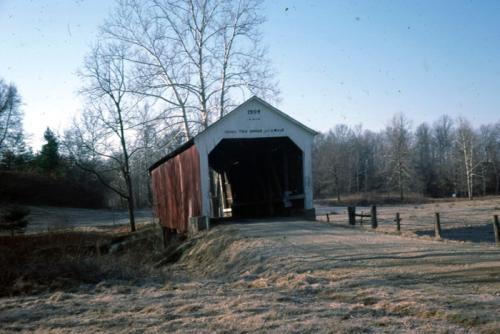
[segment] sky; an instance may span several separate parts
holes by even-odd
[[[316,130],[325,131],[340,123],[355,125],[362,123],[364,128],[377,131],[384,128],[394,114],[403,112],[417,125],[422,122],[432,123],[442,114],[466,117],[476,125],[500,121],[500,1],[429,1],[393,1],[269,0],[264,2],[263,13],[268,20],[262,27],[264,41],[277,74],[282,101],[277,107]],[[23,99],[24,122],[34,150],[39,150],[46,127],[62,132],[72,118],[81,108],[82,102],[78,97],[79,82],[76,73],[96,36],[98,28],[114,5],[113,0],[0,0],[0,78],[16,84]]]

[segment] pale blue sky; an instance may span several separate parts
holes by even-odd
[[[384,127],[393,114],[403,111],[417,124],[423,121],[431,122],[444,113],[453,117],[464,116],[477,124],[500,121],[500,1],[294,1],[276,0],[265,2],[264,13],[269,21],[263,26],[264,40],[276,70],[282,93],[281,109],[316,130],[326,130],[340,123],[354,124],[363,123],[366,128],[377,130]],[[0,0],[0,77],[16,83],[24,99],[25,127],[32,135],[36,150],[46,125],[61,131],[79,108],[80,102],[75,94],[79,84],[75,74],[90,44],[94,40],[97,28],[113,5],[113,1],[84,0],[48,1]]]

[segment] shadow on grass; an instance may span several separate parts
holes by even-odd
[[[483,224],[485,225],[469,226],[460,227],[452,228],[448,228],[442,229],[441,235],[443,239],[462,241],[474,242],[478,243],[481,242],[495,242],[493,228],[491,224]],[[421,231],[416,231],[416,234],[422,236],[434,236],[434,230],[425,230]]]

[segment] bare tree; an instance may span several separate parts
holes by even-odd
[[[452,192],[456,194],[457,189],[456,165],[454,162],[454,157],[453,152],[454,148],[455,136],[454,121],[448,116],[443,114],[433,125],[432,130],[434,154],[434,163],[436,166],[436,179],[438,189],[441,196],[445,195],[449,196]]]
[[[121,0],[110,18],[102,28],[103,36],[126,43],[134,50],[129,61],[135,63],[138,71],[139,84],[135,93],[156,98],[164,103],[165,110],[175,110],[179,112],[170,116],[181,120],[185,137],[189,138],[197,131],[204,129],[215,116],[221,117],[231,105],[231,99],[247,92],[277,96],[277,90],[264,49],[260,45],[260,34],[258,29],[263,20],[259,13],[259,0],[151,0],[145,1]]]
[[[220,87],[213,90],[213,94],[218,95],[218,103],[219,119],[235,104],[231,102],[231,90],[247,88],[253,94],[257,94],[266,99],[278,99],[279,92],[274,77],[274,73],[267,58],[267,51],[262,46],[262,38],[259,28],[264,22],[264,17],[260,15],[261,0],[223,1],[223,9],[219,19],[216,45],[211,47],[212,58],[221,75],[214,77]]]
[[[323,190],[332,189],[336,195],[337,201],[340,201],[341,193],[350,191],[352,182],[355,178],[356,168],[355,170],[356,158],[352,153],[354,141],[354,133],[347,125],[340,124],[326,134],[317,139],[314,152],[316,183],[317,190]]]
[[[94,48],[86,60],[80,77],[84,80],[84,86],[81,92],[83,96],[87,98],[87,105],[80,119],[75,121],[72,128],[66,132],[65,139],[66,147],[79,167],[94,175],[110,190],[126,201],[128,209],[130,226],[131,231],[135,231],[134,195],[132,182],[130,158],[139,150],[131,147],[135,127],[138,121],[137,113],[138,107],[138,100],[128,92],[130,80],[126,61],[128,49],[121,44],[100,44]],[[119,175],[119,178],[109,176]]]
[[[23,139],[22,118],[22,114],[20,108],[21,104],[21,100],[16,87],[14,84],[7,84],[0,78],[0,153],[6,149],[12,150],[16,146],[22,143]]]
[[[150,1],[142,2],[134,0],[119,0],[116,9],[102,27],[102,37],[128,45],[130,51],[126,58],[129,62],[135,64],[137,73],[137,84],[134,89],[133,93],[154,98],[163,102],[165,111],[176,110],[180,113],[168,117],[178,119],[187,138],[192,137],[191,121],[188,102],[192,85],[189,81],[191,69],[185,63],[178,45],[173,42],[172,31],[158,13],[154,2]]]
[[[495,125],[492,124],[488,125],[484,125],[480,126],[477,134],[478,138],[478,158],[480,162],[479,171],[479,176],[481,180],[481,185],[482,195],[484,196],[488,193],[489,180],[494,181],[490,183],[495,184],[493,188],[496,194],[498,185],[497,148],[499,143],[500,135],[496,130]]]
[[[417,127],[415,134],[415,140],[413,156],[414,166],[416,174],[420,180],[421,185],[424,195],[436,195],[435,177],[436,177],[434,160],[433,155],[432,140],[433,140],[430,127],[427,123],[423,123]]]
[[[391,124],[387,127],[386,132],[388,148],[387,155],[389,182],[395,184],[399,192],[400,200],[404,201],[404,192],[408,187],[412,177],[411,152],[410,153],[411,141],[411,130],[409,120],[402,114],[398,114],[392,118]]]
[[[312,161],[314,162],[312,165],[314,177],[313,180],[314,183],[313,188],[316,196],[322,196],[326,195],[327,181],[327,177],[326,172],[327,168],[326,153],[327,155],[326,144],[326,135],[320,132],[316,137],[314,143],[312,154]]]
[[[457,146],[460,153],[461,153],[466,186],[467,195],[469,200],[473,200],[474,186],[474,178],[476,175],[476,171],[481,164],[481,162],[478,158],[477,153],[477,137],[470,123],[465,118],[461,118],[458,120],[457,135]]]
[[[493,135],[492,142],[490,142],[488,150],[488,160],[492,167],[493,171],[494,193],[499,196],[500,192],[500,122],[497,122],[493,127]]]

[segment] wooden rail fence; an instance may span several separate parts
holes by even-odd
[[[363,218],[370,218],[371,227],[375,230],[378,226],[377,212],[377,208],[374,204],[370,208],[370,213],[368,214],[363,213],[363,211],[360,213],[356,213],[356,206],[348,206],[347,209],[348,221],[349,225],[356,225],[356,218],[360,216],[360,220],[361,226],[363,223]],[[441,216],[439,212],[435,212],[434,227],[434,238],[438,240],[442,240],[442,231]],[[493,229],[495,241],[496,245],[500,246],[500,224],[498,215],[493,215]],[[396,232],[401,233],[401,223],[402,219],[399,212],[396,212],[394,221],[396,225]],[[330,222],[330,215],[334,214],[334,212],[330,212],[325,214],[327,222]]]
[[[370,214],[363,214],[365,213],[357,214],[356,211],[356,207],[354,206],[350,206],[346,209],[348,209],[348,216],[349,224],[351,225],[355,225],[356,223],[356,217],[361,217],[361,222],[364,217],[370,218],[371,226],[371,227],[375,229],[378,225],[377,216],[377,210],[375,205],[372,205],[370,209]]]

